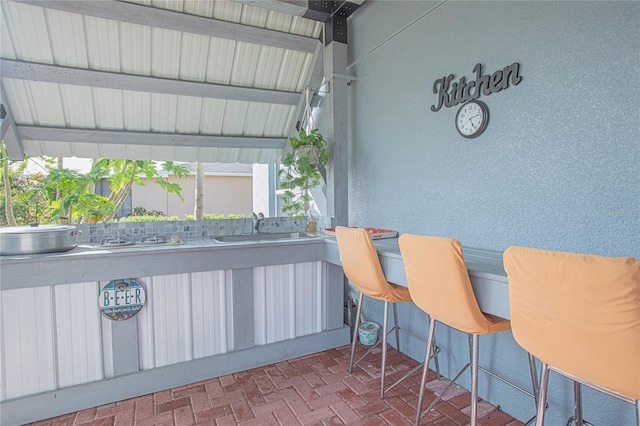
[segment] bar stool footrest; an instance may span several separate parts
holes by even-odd
[[[575,423],[577,417],[573,416],[569,418],[567,422],[567,426],[569,426],[574,423]],[[584,425],[590,426],[594,426],[594,425],[585,420],[583,420],[582,423]],[[576,426],[580,426],[578,425],[576,424]]]

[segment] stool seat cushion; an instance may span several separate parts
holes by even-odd
[[[399,237],[399,244],[403,259],[410,292],[415,304],[437,321],[464,332],[478,335],[508,330],[510,326],[509,321],[482,313],[477,303],[463,255],[461,243],[457,239],[431,236],[404,234]]]
[[[640,260],[628,257],[608,257],[513,246],[504,252],[504,263],[509,282],[510,310],[514,339],[526,350],[544,362],[576,377],[635,399],[640,399]]]
[[[347,278],[366,296],[389,302],[408,302],[412,300],[408,288],[388,282],[382,270],[377,252],[371,238],[366,230],[361,228],[349,228],[340,226],[335,229],[343,270]]]

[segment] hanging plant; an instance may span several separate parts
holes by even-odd
[[[309,132],[300,129],[298,136],[289,138],[291,149],[285,156],[282,162],[283,168],[279,171],[280,177],[280,188],[284,190],[283,199],[284,205],[282,209],[285,214],[296,217],[308,217],[311,198],[310,190],[320,185],[322,177],[321,170],[325,168],[329,159],[329,151],[324,137],[319,133],[317,128]]]

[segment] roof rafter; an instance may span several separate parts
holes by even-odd
[[[14,161],[20,161],[24,160],[25,156],[22,142],[15,123],[12,117],[9,107],[6,103],[6,98],[3,88],[0,92],[0,103],[4,111],[4,117],[1,118],[2,120],[0,127],[0,140],[4,141],[6,149],[10,159]]]
[[[187,147],[218,148],[244,148],[267,149],[283,149],[287,138],[248,137],[238,136],[220,136],[189,134],[141,132],[87,129],[78,129],[38,126],[16,125],[18,133],[22,140],[32,140],[77,143],[97,143],[115,145],[133,145],[156,146]]]
[[[256,27],[192,15],[141,5],[113,0],[90,1],[84,0],[10,0],[17,2],[45,8],[101,18],[159,28],[245,42],[311,53],[320,41],[312,38]]]
[[[326,22],[335,15],[347,17],[353,13],[365,0],[358,0],[351,1],[343,0],[277,0],[230,0],[239,3],[254,6],[289,14],[295,15],[322,22]]]
[[[0,59],[0,66],[3,78],[13,78],[17,79],[94,87],[188,96],[288,105],[296,105],[300,97],[300,93],[232,86],[228,86],[201,82],[170,79],[92,70],[37,63]]]
[[[324,76],[324,62],[320,46],[314,55],[310,71],[306,81],[306,86],[310,87],[314,94],[315,93],[319,92]],[[304,117],[306,97],[304,92],[300,95],[297,110],[297,121],[302,125],[302,121]]]

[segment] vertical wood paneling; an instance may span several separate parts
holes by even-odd
[[[218,271],[199,273],[193,273],[191,278],[192,294],[193,344],[193,358],[199,358],[224,353],[229,350],[227,332],[228,328],[227,319],[227,294],[226,271]]]
[[[90,282],[4,291],[0,292],[1,318],[0,398],[4,400],[113,377],[113,354],[118,354],[110,328],[98,313],[98,295],[103,283]],[[213,271],[209,272],[138,278],[146,289],[147,303],[130,325],[137,327],[139,367],[144,370],[223,353],[233,350],[234,320],[232,271]],[[278,265],[253,269],[253,284],[250,284],[251,272],[245,277],[247,284],[253,287],[255,344],[267,344],[321,331],[323,327],[324,268],[322,261],[291,265]]]
[[[255,340],[256,344],[266,344],[322,331],[324,304],[322,300],[324,272],[322,262],[310,262],[293,265],[282,265],[254,268],[254,320]]]
[[[141,349],[140,354],[140,364],[142,369],[148,369],[185,361],[193,359],[192,341],[190,281],[189,273],[164,276],[148,277],[141,280],[145,285],[147,305],[139,314],[139,336]]]
[[[266,344],[267,323],[266,318],[267,311],[266,302],[266,267],[256,267],[253,271],[254,324],[254,343],[257,345],[261,345]]]
[[[266,344],[294,337],[292,313],[287,307],[292,303],[291,293],[294,285],[294,265],[278,265],[277,266],[259,267],[254,269],[254,307],[256,307],[256,313],[254,317],[256,334],[255,338],[256,344]]]
[[[296,265],[295,308],[295,336],[300,336],[320,332],[322,329],[322,313],[324,309],[324,305],[322,296],[324,287],[324,270],[321,262],[311,262]]]
[[[54,286],[56,340],[58,379],[58,388],[103,379],[103,367],[100,316],[98,305],[98,295],[99,291],[97,282],[61,285]]]
[[[114,362],[113,332],[112,321],[103,317],[101,320],[101,331],[103,354],[103,373],[105,378],[109,378],[114,377],[114,369],[113,360]],[[130,320],[133,321],[137,321],[138,316],[137,316]],[[102,288],[104,284],[102,282],[99,287]]]
[[[145,287],[146,297],[146,303],[143,309],[137,314],[139,355],[140,368],[143,370],[154,368],[156,361],[154,346],[155,337],[153,324],[155,315],[155,303],[151,302],[156,296],[152,286],[149,284],[150,280],[137,280]]]
[[[2,308],[0,325],[2,352],[1,362],[2,376],[2,399],[9,399],[55,389],[56,382],[53,320],[52,287],[43,287],[1,291],[0,295]]]

